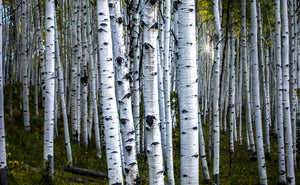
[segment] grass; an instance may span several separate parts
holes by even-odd
[[[6,133],[6,143],[8,167],[8,176],[9,184],[18,184],[23,185],[30,184],[48,184],[44,180],[43,175],[28,169],[22,168],[21,164],[25,164],[42,169],[43,169],[43,114],[42,110],[37,118],[31,115],[31,132],[27,133],[24,129],[21,112],[19,109],[21,100],[15,97],[20,96],[13,95],[14,101],[6,99],[5,113]],[[250,153],[247,149],[246,140],[241,144],[235,143],[235,150],[231,161],[229,151],[229,135],[220,134],[220,184],[231,185],[241,184],[245,185],[248,184],[250,185],[259,184],[259,178],[258,174],[257,161],[250,159]],[[93,139],[88,147],[72,144],[73,166],[88,169],[99,171],[107,173],[106,159],[104,149],[102,159],[96,158],[96,153],[94,139]],[[271,158],[266,160],[267,174],[269,184],[277,184],[278,179],[277,144],[275,136],[271,136]],[[84,178],[94,181],[87,184],[108,184],[108,179],[104,178],[95,178],[77,175],[55,168],[55,173],[54,184],[84,184],[71,181],[65,177],[74,178]],[[63,124],[60,120],[59,127],[59,135],[54,140],[55,151],[54,158],[55,166],[66,166],[67,160],[64,139]],[[174,163],[174,171],[176,184],[180,184],[180,137],[179,126],[173,131]],[[138,158],[139,169],[141,178],[148,178],[148,169],[145,156],[141,155]],[[208,148],[208,125],[203,125],[203,130],[206,143],[206,151]],[[8,117],[8,102],[13,103],[13,107],[14,119]],[[203,184],[203,173],[200,161],[199,176],[201,184]],[[298,169],[296,173],[296,182],[300,182],[300,173]],[[30,98],[32,113],[33,111],[33,95],[31,94]],[[210,174],[212,179],[212,165],[209,165]],[[245,138],[245,127],[244,125],[243,136]],[[14,91],[17,94],[20,92]]]

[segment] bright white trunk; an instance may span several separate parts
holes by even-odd
[[[114,60],[114,65],[116,70],[117,92],[117,96],[119,108],[120,122],[120,126],[122,139],[124,160],[125,178],[126,184],[136,184],[138,176],[138,168],[136,156],[135,137],[132,109],[131,102],[130,82],[130,78],[129,69],[130,63],[127,59],[123,34],[123,28],[122,15],[120,9],[120,0],[109,0],[109,8],[111,21],[112,31],[113,46]]]
[[[276,115],[277,129],[276,134],[277,132],[278,158],[278,166],[279,179],[278,183],[286,184],[285,158],[284,143],[283,122],[283,118],[282,97],[282,75],[281,54],[281,36],[280,38],[281,28],[280,7],[280,2],[279,0],[275,0],[274,4],[275,10],[275,23],[276,21],[275,28],[275,50],[276,72],[276,90],[277,88],[276,97]]]
[[[143,0],[142,5],[142,18],[144,23],[143,48],[143,58],[144,92],[144,111],[145,119],[146,149],[148,161],[149,169],[149,180],[150,184],[155,184],[159,185],[164,183],[163,158],[162,153],[161,136],[159,122],[160,118],[159,117],[158,92],[157,67],[157,37],[158,33],[157,10],[157,3],[154,1]]]
[[[54,28],[55,26],[54,22],[55,14],[55,4],[54,0],[46,1],[46,21],[45,25],[46,33],[46,52],[45,75],[45,98],[44,131],[44,157],[45,163],[49,163],[49,171],[50,175],[53,175],[54,165],[53,167],[54,153],[54,131],[55,95],[55,37],[55,32]]]
[[[139,13],[140,9],[140,0],[133,0],[133,30],[132,34],[133,54],[133,102],[132,104],[133,118],[135,130],[135,133],[136,151],[138,155],[140,152],[140,111],[139,113],[140,106],[139,108],[140,100],[140,93],[139,80],[139,76],[140,58],[140,54],[139,37],[140,17]]]
[[[281,7],[282,29],[282,64],[283,68],[282,73],[282,88],[283,94],[282,98],[283,108],[283,116],[285,135],[285,142],[286,156],[287,182],[292,185],[295,184],[294,158],[293,155],[293,142],[291,122],[290,98],[289,95],[290,94],[289,83],[289,38],[288,19],[287,0],[281,0]]]
[[[264,153],[263,140],[262,127],[261,114],[260,93],[258,66],[258,49],[257,44],[258,40],[257,35],[257,11],[256,0],[251,0],[250,2],[251,18],[251,41],[252,61],[252,65],[253,95],[254,114],[255,128],[256,143],[257,155],[258,170],[259,172],[260,184],[265,185],[267,185],[267,181],[266,166]]]
[[[181,167],[180,172],[181,180],[181,184],[199,184],[199,157],[198,124],[198,98],[197,100],[198,89],[197,80],[198,82],[197,71],[196,52],[197,48],[196,41],[195,2],[192,0],[186,0],[178,4],[178,60],[177,64],[179,109],[180,113],[180,131],[181,135],[180,142]]]
[[[115,91],[115,80],[114,76],[113,55],[111,34],[111,30],[109,14],[108,1],[106,0],[98,0],[97,4],[98,36],[99,53],[100,57],[99,60],[101,68],[100,76],[101,74],[100,83],[101,93],[102,113],[104,125],[105,137],[106,149],[108,172],[109,184],[123,184],[123,180],[122,171],[120,148],[119,127],[118,123],[119,123],[116,100]]]
[[[163,83],[164,87],[165,109],[165,116],[166,138],[166,150],[165,148],[166,165],[169,185],[171,185],[175,184],[173,165],[173,156],[172,135],[172,128],[171,107],[171,101],[170,92],[171,94],[170,85],[170,71],[171,73],[170,66],[171,66],[170,59],[169,46],[170,48],[170,37],[171,15],[171,0],[165,0],[165,19],[164,40],[164,58],[163,56],[164,62],[163,64],[164,68],[164,81]]]
[[[214,149],[213,172],[213,183],[217,185],[219,184],[219,177],[220,149],[219,150],[220,143],[220,139],[219,118],[219,102],[220,80],[220,67],[221,63],[220,56],[221,45],[220,43],[222,38],[221,37],[221,27],[219,9],[219,2],[218,0],[214,0],[213,4],[214,14],[215,34],[215,38],[214,65],[214,73],[213,77],[214,81],[214,86],[213,107],[213,130],[214,134],[213,145]]]
[[[233,21],[231,27],[230,40],[230,66],[229,64],[230,72],[229,76],[230,74],[229,97],[230,117],[230,153],[233,154],[234,152],[234,134],[235,116],[236,118],[235,109],[235,97],[236,93],[235,86],[236,88],[235,71],[235,57],[234,36]],[[231,16],[233,20],[233,13],[231,13],[232,14]]]

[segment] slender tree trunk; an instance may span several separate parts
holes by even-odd
[[[45,92],[45,112],[44,117],[45,115],[44,122],[44,157],[46,169],[49,169],[49,174],[51,178],[53,178],[54,168],[54,162],[53,164],[54,156],[54,120],[55,104],[54,106],[55,100],[55,43],[55,20],[54,22],[55,14],[55,4],[54,0],[46,1],[46,22],[45,26],[46,32],[46,52],[45,81],[46,85]]]
[[[2,32],[3,27],[2,16],[0,16],[0,184],[5,185],[9,184],[8,183],[7,178],[7,168],[6,151],[5,132],[4,113],[4,106],[3,87],[3,66],[2,45],[3,41]],[[0,15],[2,15],[3,8],[2,4],[2,0],[0,0]]]
[[[66,102],[65,98],[64,83],[63,70],[61,64],[60,57],[60,53],[58,35],[57,24],[55,21],[55,32],[56,30],[55,37],[55,44],[56,60],[58,72],[58,77],[59,89],[61,101],[61,105],[63,116],[64,129],[65,137],[65,145],[67,153],[68,165],[68,166],[72,166],[72,155],[70,139],[69,135],[68,116],[67,118]]]
[[[140,47],[139,40],[140,30],[139,32],[140,26],[140,13],[139,15],[140,9],[140,0],[133,0],[133,9],[132,7],[133,15],[133,30],[132,35],[133,55],[133,101],[132,105],[133,117],[135,132],[136,151],[138,155],[140,152],[140,105],[140,92],[139,77],[140,71],[139,73],[140,65]]]
[[[144,104],[145,125],[146,137],[146,148],[149,167],[149,180],[150,184],[163,184],[164,180],[163,167],[163,163],[162,148],[159,121],[158,89],[157,70],[157,42],[158,28],[157,15],[156,17],[158,2],[152,1],[144,0],[142,4],[142,18],[144,23],[143,28],[144,28],[143,43],[143,63],[144,85],[143,92],[144,90],[144,98],[143,96]]]
[[[254,109],[255,131],[256,139],[257,157],[259,176],[260,180],[260,184],[265,185],[267,185],[267,179],[266,168],[264,152],[263,141],[262,127],[261,114],[260,93],[259,81],[258,64],[258,49],[257,44],[258,40],[257,36],[257,1],[255,0],[251,0],[250,2],[251,18],[251,40],[252,62],[252,69],[253,91],[253,102],[255,107]]]
[[[170,76],[171,68],[169,48],[170,46],[170,37],[171,15],[171,0],[165,0],[165,20],[164,41],[164,58],[163,56],[164,61],[163,65],[164,69],[164,74],[163,72],[164,78],[164,86],[165,108],[165,115],[166,137],[166,147],[165,151],[167,172],[168,176],[168,181],[169,185],[174,185],[175,183],[173,165],[173,155],[172,134],[172,128],[171,107],[171,101],[170,92],[171,94],[170,85]]]
[[[283,105],[283,116],[285,135],[285,140],[286,158],[287,180],[288,184],[295,184],[294,160],[293,153],[293,139],[292,134],[291,117],[290,102],[289,93],[290,95],[289,78],[289,38],[288,19],[287,0],[281,0],[281,8],[282,30],[282,64],[283,68],[282,73],[282,84],[283,97],[282,101]]]
[[[214,48],[215,46],[214,57],[214,76],[213,74],[214,82],[214,86],[213,107],[213,127],[214,137],[213,141],[214,153],[213,158],[214,156],[213,169],[213,182],[215,185],[219,185],[219,176],[220,150],[219,145],[220,147],[220,139],[219,118],[219,103],[220,81],[220,68],[221,64],[220,55],[221,45],[220,43],[222,38],[221,31],[221,27],[219,9],[219,4],[218,0],[214,0],[213,5],[214,13],[215,35],[215,43]]]
[[[122,15],[120,9],[120,0],[109,0],[109,6],[111,22],[112,30],[112,39],[114,44],[113,46],[114,60],[115,66],[117,86],[117,97],[119,105],[120,124],[122,140],[123,145],[125,177],[126,184],[136,184],[138,180],[138,168],[136,154],[135,139],[135,135],[131,102],[130,82],[129,67],[130,65],[127,59],[123,34],[123,28]]]
[[[27,26],[26,18],[27,2],[26,0],[22,0],[22,26],[21,33],[22,37],[21,46],[21,53],[22,71],[23,75],[22,79],[23,89],[23,107],[24,123],[25,129],[26,131],[30,131],[30,123],[29,106],[29,102],[28,95],[29,97],[28,80],[28,63],[26,55],[27,55],[27,41],[26,24]]]
[[[281,36],[280,38],[281,28],[280,7],[280,2],[279,0],[275,0],[274,4],[275,8],[275,23],[276,21],[275,28],[275,50],[276,72],[276,85],[277,89],[276,106],[277,136],[278,154],[279,175],[279,179],[278,183],[281,184],[286,184],[286,180],[285,161],[284,142],[283,123],[283,118],[282,97],[282,74],[281,53]]]
[[[119,133],[119,124],[118,116],[116,100],[115,91],[115,84],[113,61],[113,53],[111,35],[111,30],[109,14],[108,1],[106,0],[97,0],[98,33],[99,55],[101,56],[99,60],[101,68],[101,76],[100,80],[101,93],[102,113],[104,124],[105,136],[106,150],[108,171],[109,183],[110,185],[117,184],[123,184],[122,170],[121,159],[120,142]]]

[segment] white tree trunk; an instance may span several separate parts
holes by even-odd
[[[135,133],[136,151],[138,155],[140,152],[140,110],[139,112],[140,106],[140,91],[139,80],[140,57],[140,46],[139,42],[140,26],[140,14],[139,16],[140,8],[140,0],[133,0],[133,30],[132,34],[133,54],[133,100],[132,104],[133,118],[135,130]]]
[[[82,137],[82,141],[85,146],[89,145],[88,144],[88,102],[87,98],[88,94],[88,84],[89,80],[88,71],[88,55],[87,57],[88,51],[88,47],[87,32],[88,34],[87,25],[87,19],[91,19],[87,16],[87,11],[88,7],[87,5],[88,1],[82,1],[82,8],[81,6],[82,14],[82,18],[81,22],[82,26],[81,32],[82,44],[82,59],[81,74],[80,78],[81,84],[81,111]]]
[[[55,20],[55,48],[56,56],[57,62],[56,60],[58,72],[58,82],[61,101],[61,105],[63,116],[64,129],[65,137],[65,147],[66,147],[68,163],[67,164],[68,166],[72,166],[72,155],[70,139],[69,134],[69,129],[67,113],[66,106],[65,94],[64,87],[64,83],[63,70],[61,65],[60,56],[60,52],[59,43],[57,26],[57,22]]]
[[[264,151],[263,142],[262,126],[261,115],[260,93],[258,66],[258,49],[257,44],[258,40],[257,36],[257,1],[255,0],[251,0],[250,2],[251,18],[251,41],[252,61],[252,65],[253,95],[253,101],[254,109],[255,131],[256,141],[257,157],[258,167],[260,182],[260,184],[265,185],[267,185],[267,180],[266,167]]]
[[[49,169],[49,175],[53,176],[54,168],[53,164],[54,156],[54,129],[55,97],[55,39],[55,20],[54,22],[55,14],[55,4],[54,0],[46,1],[46,21],[45,25],[46,33],[46,48],[45,83],[45,98],[44,131],[44,159],[46,164]]]
[[[218,0],[214,0],[213,5],[214,13],[215,35],[215,43],[214,48],[215,46],[214,57],[214,73],[213,77],[214,81],[214,86],[213,107],[213,130],[214,134],[213,143],[214,150],[213,171],[213,184],[218,185],[219,183],[219,168],[220,158],[219,160],[220,152],[220,139],[219,118],[219,103],[220,81],[220,68],[221,64],[220,55],[221,45],[220,43],[222,38],[221,33],[221,27],[219,9],[219,2]]]
[[[5,132],[4,113],[4,106],[3,87],[3,66],[2,45],[3,40],[2,34],[3,24],[2,20],[2,16],[0,16],[0,184],[5,185],[9,184],[8,183],[7,180],[7,168],[6,151]],[[0,15],[2,15],[2,11],[3,9],[2,4],[2,0],[0,0]]]
[[[242,0],[242,18],[241,37],[241,55],[243,64],[243,68],[244,80],[245,88],[246,114],[247,134],[247,138],[249,141],[251,153],[251,157],[255,157],[256,153],[253,132],[252,124],[251,111],[250,89],[249,78],[249,70],[247,59],[247,52],[246,23],[246,0]]]
[[[178,92],[180,116],[180,131],[181,135],[180,142],[181,166],[180,172],[181,174],[181,184],[199,184],[199,162],[198,119],[197,113],[198,109],[198,101],[197,97],[198,91],[197,78],[197,64],[196,60],[197,56],[196,52],[197,48],[196,41],[196,37],[195,6],[195,2],[192,0],[186,0],[178,4],[178,61],[177,66],[178,74]]]
[[[21,32],[22,36],[21,47],[21,53],[22,71],[23,75],[22,79],[23,89],[23,106],[24,122],[24,126],[26,131],[30,131],[30,123],[29,106],[29,102],[28,95],[29,97],[28,80],[28,64],[29,62],[27,60],[27,38],[26,27],[27,23],[26,18],[27,6],[27,2],[26,0],[22,0],[22,27]]]
[[[150,184],[164,184],[163,160],[160,129],[159,122],[158,88],[157,69],[157,37],[158,33],[157,10],[157,3],[154,1],[143,0],[142,5],[142,18],[144,23],[143,28],[144,28],[143,43],[143,61],[144,89],[143,87],[144,95],[144,106],[146,142],[146,149],[148,161],[149,169],[149,180]]]
[[[280,2],[279,0],[275,0],[274,4],[275,10],[275,23],[276,21],[275,28],[275,50],[276,72],[276,85],[277,89],[276,98],[276,110],[277,132],[278,158],[278,165],[279,179],[278,183],[285,184],[286,184],[286,179],[285,162],[284,141],[283,118],[282,97],[282,75],[281,54],[281,28],[280,7]]]
[[[291,119],[290,100],[289,93],[290,95],[289,80],[289,45],[289,38],[288,19],[287,0],[281,0],[281,7],[282,29],[282,64],[283,68],[282,73],[282,84],[283,97],[282,101],[283,105],[283,116],[285,135],[285,140],[286,158],[287,180],[288,184],[294,185],[295,183],[294,161],[293,152],[293,141],[292,132]]]
[[[116,100],[115,91],[115,80],[114,76],[113,55],[111,34],[111,30],[109,14],[108,1],[106,0],[98,0],[97,3],[98,32],[99,55],[101,56],[99,60],[101,68],[101,74],[100,82],[101,92],[102,114],[104,123],[105,137],[106,149],[108,172],[109,184],[123,184],[121,157],[120,148],[119,127],[118,123],[119,123]]]
[[[170,77],[171,68],[169,48],[170,48],[170,37],[171,15],[171,0],[165,0],[165,19],[164,40],[164,58],[163,56],[164,61],[163,65],[164,73],[163,72],[164,78],[164,83],[163,81],[164,87],[165,109],[165,116],[166,138],[166,147],[165,151],[166,161],[166,165],[168,177],[168,181],[169,185],[174,185],[175,183],[173,165],[173,155],[172,134],[172,128],[171,107],[171,99],[170,95],[171,91],[170,86],[171,88]]]
[[[131,78],[129,73],[129,69],[130,63],[127,59],[123,34],[123,28],[122,15],[120,9],[120,0],[109,0],[109,8],[111,21],[112,31],[113,48],[114,58],[114,65],[116,70],[117,92],[117,97],[119,106],[120,124],[122,140],[123,146],[125,179],[126,184],[136,184],[138,176],[138,168],[136,154],[135,139],[135,135],[131,102],[130,82]]]
[[[230,43],[230,63],[229,67],[230,69],[230,73],[229,72],[228,77],[230,74],[230,79],[229,88],[230,88],[229,93],[229,98],[230,116],[230,154],[232,155],[234,152],[234,128],[236,116],[235,110],[236,105],[235,104],[236,89],[235,70],[235,56],[234,37],[233,20],[232,20],[231,24]],[[231,19],[233,19],[233,11],[231,17]]]

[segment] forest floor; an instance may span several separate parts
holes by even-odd
[[[25,167],[24,164],[41,169],[43,169],[43,131],[44,127],[43,118],[43,112],[40,112],[37,118],[31,115],[31,132],[25,132],[21,113],[19,109],[20,100],[13,95],[14,99],[9,101],[15,105],[13,111],[14,119],[9,118],[8,111],[8,106],[9,98],[5,99],[6,148],[7,149],[8,175],[9,184],[31,185],[40,184],[48,184],[44,177],[43,173],[40,173]],[[220,139],[220,184],[225,185],[252,185],[259,184],[259,178],[258,174],[257,161],[250,158],[250,153],[247,149],[245,130],[243,130],[243,141],[241,145],[236,141],[233,155],[230,160],[229,149],[229,134],[225,135],[221,134]],[[84,175],[75,175],[57,167],[67,165],[67,156],[65,148],[63,123],[59,120],[58,129],[58,135],[55,139],[54,144],[54,161],[55,165],[54,176],[54,184],[108,184],[108,179],[101,177],[96,178]],[[76,167],[107,173],[105,150],[102,150],[102,159],[97,158],[94,139],[93,137],[88,147],[72,144],[73,166]],[[278,178],[277,144],[275,136],[271,136],[271,151],[270,158],[266,159],[266,164],[268,180],[269,185],[277,184]],[[173,131],[174,163],[174,171],[176,184],[180,184],[180,141],[179,126]],[[145,156],[141,155],[138,158],[140,177],[144,179],[148,179],[148,170]],[[206,143],[206,153],[208,157],[208,125],[203,125],[203,130]],[[202,184],[204,178],[200,161],[199,179]],[[296,171],[296,182],[300,182],[300,170]],[[31,95],[31,110],[34,111],[33,104],[33,98]],[[300,153],[298,154],[298,169],[300,169]],[[212,179],[212,165],[209,165],[210,174]],[[78,182],[83,179],[86,182]],[[147,182],[143,182],[140,184],[147,184]]]

